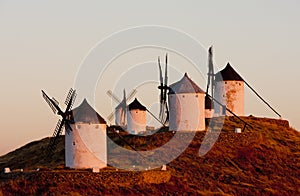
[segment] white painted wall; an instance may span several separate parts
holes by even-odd
[[[66,166],[72,168],[80,169],[85,168],[102,168],[107,166],[107,155],[106,128],[106,124],[95,124],[77,123],[71,125],[73,131],[70,131],[68,135],[66,132],[65,143],[65,154]]]
[[[146,130],[146,111],[135,109],[131,110],[129,110],[127,114],[127,129],[129,133],[134,134],[138,134],[141,132],[147,131]]]
[[[217,100],[224,105],[238,116],[244,116],[244,82],[242,81],[218,81],[217,83],[216,81],[215,93],[214,91],[215,99]],[[215,111],[216,114],[220,115],[224,115],[222,107],[219,104],[215,103],[214,107]],[[227,111],[226,112],[226,116],[232,116],[232,114]]]
[[[194,131],[205,130],[205,94],[197,93],[188,93],[184,94],[168,94],[169,110],[169,130],[176,131]]]

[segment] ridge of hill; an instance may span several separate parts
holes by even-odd
[[[122,194],[137,195],[135,194],[168,195],[173,194],[204,195],[300,195],[300,133],[289,127],[287,121],[263,118],[249,117],[242,118],[254,128],[246,128],[244,132],[239,134],[234,133],[234,128],[244,126],[241,122],[233,117],[226,117],[224,125],[217,141],[210,151],[204,156],[197,155],[206,132],[197,132],[189,147],[178,157],[167,165],[167,171],[154,170],[141,172],[133,171],[121,171],[109,166],[98,173],[94,173],[84,170],[72,170],[64,168],[64,136],[61,137],[53,158],[49,161],[44,157],[43,152],[49,142],[49,138],[32,142],[12,152],[0,157],[0,168],[9,167],[13,170],[23,168],[24,172],[14,172],[10,174],[0,174],[0,194],[7,195],[23,194],[36,195],[52,195],[58,193],[65,195],[71,195]],[[175,135],[171,132],[158,132],[150,136],[133,136],[122,133],[127,142],[141,150],[152,149],[165,143]],[[118,157],[114,157],[114,149],[110,149],[108,163],[118,161]],[[108,134],[112,139],[121,146],[126,146],[115,134]],[[32,169],[42,168],[37,172]]]

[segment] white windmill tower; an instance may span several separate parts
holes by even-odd
[[[67,113],[67,117],[70,122],[72,130],[68,131],[67,132],[65,140],[66,156],[65,158],[66,162],[66,166],[72,168],[102,168],[107,166],[107,155],[106,126],[106,122],[88,103],[85,98],[82,103],[76,108]]]
[[[193,81],[188,77],[186,72],[181,80],[169,86],[169,92],[168,96],[169,106],[169,129],[175,131],[194,131],[205,130],[205,92]]]
[[[125,88],[123,91],[123,100],[119,103],[115,109],[115,125],[119,126],[124,127],[127,125],[127,115],[126,117],[127,111],[126,95]]]
[[[215,105],[215,113],[221,115],[232,116],[232,114],[233,113],[238,116],[244,116],[244,81],[242,77],[235,71],[229,63],[228,63],[224,69],[219,72],[215,75],[215,88],[214,92],[215,96],[215,99],[221,103],[221,104],[226,106],[227,107],[225,108],[223,107],[219,105]],[[226,108],[233,112],[231,113],[227,111],[226,112]]]
[[[221,115],[225,115],[229,116],[234,115],[240,116],[244,116],[244,86],[246,85],[255,95],[275,113],[280,119],[281,116],[264,98],[255,91],[253,87],[242,78],[232,67],[229,62],[224,69],[219,72],[215,75],[215,99],[227,107],[219,106],[215,108],[215,112]]]
[[[127,125],[127,129],[129,133],[134,134],[138,134],[142,132],[146,131],[146,112],[147,110],[145,106],[143,106],[135,97],[135,100],[131,103],[128,106]]]

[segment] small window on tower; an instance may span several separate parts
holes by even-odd
[[[96,125],[95,128],[98,129],[99,127],[99,125]]]
[[[75,145],[75,141],[73,141],[73,145]]]
[[[227,82],[224,83],[227,84]]]
[[[195,95],[195,97],[198,97],[198,95]]]
[[[183,98],[186,96],[182,95]]]

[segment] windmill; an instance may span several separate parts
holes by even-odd
[[[227,83],[227,86],[232,85],[232,84],[237,82],[237,81],[242,83],[239,84],[240,88],[244,88],[244,83],[261,101],[269,107],[269,109],[273,111],[280,118],[282,117],[263,97],[242,77],[231,67],[230,63],[227,64],[225,68],[216,74],[215,75],[213,71],[212,54],[212,47],[210,47],[209,52],[209,64],[208,81],[208,85],[206,86],[209,87],[210,79],[211,76],[212,93],[211,95],[214,99],[214,89],[217,89],[221,87],[217,85],[219,84],[217,83],[223,82]],[[208,92],[208,88],[207,89],[207,94]],[[224,106],[223,109],[225,110]]]
[[[163,78],[162,68],[160,62],[160,57],[158,57],[159,74],[160,82],[160,86],[158,86],[158,89],[160,89],[160,107],[159,118],[163,125],[165,126],[166,122],[167,124],[169,120],[169,112],[167,102],[167,90],[169,89],[168,84],[168,71],[167,69],[168,57],[166,53],[165,64],[165,77]]]
[[[127,112],[127,103],[130,99],[134,98],[133,97],[137,92],[137,90],[135,89],[132,90],[127,98],[126,97],[126,93],[124,88],[123,93],[123,97],[122,101],[115,95],[113,94],[111,90],[107,91],[107,95],[111,97],[114,101],[118,103],[118,105],[116,108],[116,110],[119,110],[119,114],[117,115],[121,115],[117,117],[119,118],[118,120],[116,116],[115,118],[115,121],[116,125],[122,126],[126,126]],[[107,117],[109,121],[113,121],[112,120],[117,111],[113,112]]]
[[[224,105],[214,98],[215,80],[214,68],[213,63],[213,55],[212,46],[211,46],[208,51],[208,76],[206,92],[206,96],[212,100],[211,104],[215,104],[215,103],[221,106],[222,108],[230,113],[237,118],[242,122],[244,123],[244,127],[243,130],[248,126],[252,128],[254,128],[253,127],[243,120],[233,112]],[[209,88],[211,85],[211,95],[209,95]]]
[[[118,109],[120,110],[119,115],[120,113],[120,116],[116,116],[115,115],[116,114],[116,111],[111,112],[109,116],[106,118],[111,122],[114,116],[116,121],[116,125],[124,127],[128,126],[127,125],[127,117],[128,107],[127,102],[134,97],[138,90],[134,89],[130,92],[128,97],[126,97],[126,93],[124,88],[123,95],[123,100],[120,100],[116,95],[115,96],[111,90],[107,91],[107,95],[111,97],[118,105],[117,104],[116,110]],[[164,126],[166,125],[159,119],[149,110],[146,107],[146,111],[157,121]],[[120,119],[119,124],[117,121],[116,117]],[[164,96],[166,97],[166,91]]]
[[[65,111],[61,110],[59,106],[59,102],[54,98],[50,98],[42,89],[42,95],[45,100],[48,104],[54,113],[59,115],[63,118],[61,119],[59,119],[52,137],[50,141],[46,150],[47,150],[47,154],[49,158],[50,157],[53,155],[55,149],[58,142],[58,138],[62,133],[63,127],[65,126],[68,128],[65,130],[72,130],[72,129],[69,123],[70,123],[68,119],[67,114],[71,109],[73,105],[77,94],[76,95],[76,91],[71,88],[69,91],[69,92],[65,101],[66,107]]]

